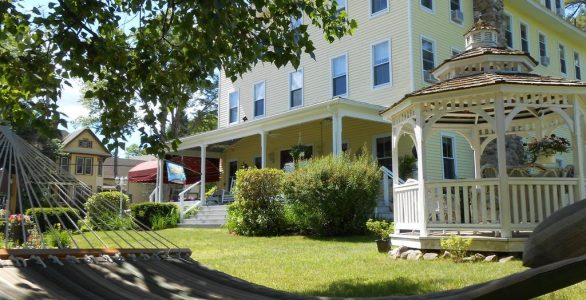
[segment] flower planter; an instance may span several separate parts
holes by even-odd
[[[378,251],[379,252],[384,253],[386,253],[391,250],[390,249],[391,247],[390,240],[376,240]]]
[[[554,155],[547,156],[541,155],[537,157],[536,163],[545,166],[553,166],[557,165],[556,158],[556,156]]]

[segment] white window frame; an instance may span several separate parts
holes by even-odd
[[[69,172],[70,170],[70,158],[67,156],[63,156],[61,157],[60,158],[60,165],[59,163],[60,171],[62,172],[66,171]]]
[[[427,37],[423,35],[420,35],[420,41],[419,45],[420,45],[421,65],[421,77],[424,83],[428,83],[429,82],[425,81],[425,76],[424,74],[426,70],[424,69],[423,44],[423,40],[427,40],[427,41],[432,43],[433,49],[434,65],[434,69],[437,65],[437,42],[433,39]]]
[[[85,169],[85,158],[80,156],[76,156],[78,157],[75,157],[75,174],[78,175],[84,175]],[[80,170],[77,168],[81,167],[81,172],[77,171]],[[81,163],[78,162],[81,160]]]
[[[507,47],[514,49],[515,47],[515,38],[514,21],[513,17],[510,13],[506,12],[503,15],[509,18],[509,30],[511,34],[511,36],[510,47],[507,43]],[[505,37],[507,29],[505,26]],[[505,23],[504,21],[503,19],[503,23]]]
[[[527,49],[527,53],[531,53],[531,47],[530,32],[530,28],[528,24],[524,22],[520,21],[519,24],[520,44],[520,48],[523,52],[523,37],[521,29],[521,28],[523,25],[526,29],[526,33]]]
[[[456,148],[457,150],[456,143],[456,135],[450,133],[442,132],[440,135],[440,145],[441,157],[442,173],[442,177],[445,181],[445,166],[444,159],[445,159],[450,157],[444,157],[443,154],[443,141],[444,137],[452,140],[452,150],[453,158],[450,158],[453,160],[454,164],[454,179],[458,179],[458,166],[457,161],[458,163]],[[446,179],[449,180],[451,179]]]
[[[465,18],[464,17],[461,23],[459,23],[457,22],[452,19],[451,12],[452,12],[451,5],[451,0],[447,0],[448,4],[448,16],[449,20],[451,23],[461,27],[463,27],[465,22]],[[463,14],[464,12],[463,6],[463,2],[462,0],[458,0],[459,2],[459,9]]]
[[[560,73],[565,77],[567,77],[568,73],[568,67],[566,50],[567,50],[566,46],[560,43],[558,43],[558,55],[560,66]],[[563,72],[562,67],[565,68],[565,72]],[[562,61],[563,59],[563,63],[562,65]]]
[[[390,2],[389,0],[385,0],[387,5],[386,4],[386,9],[381,10],[374,13],[372,11],[373,7],[372,6],[372,1],[374,0],[368,0],[369,4],[369,15],[371,18],[379,16],[389,12],[390,10]]]
[[[332,98],[337,97],[348,97],[349,91],[349,82],[348,69],[349,71],[348,63],[349,61],[347,52],[344,53],[339,55],[331,58],[330,61],[330,90],[332,94]],[[345,60],[345,65],[346,87],[346,92],[343,94],[338,95],[334,95],[334,64],[334,60],[339,58],[344,56]]]
[[[575,78],[578,80],[583,80],[583,76],[582,65],[581,56],[579,52],[575,50],[573,52],[574,66],[573,64],[574,68]],[[578,70],[576,69],[577,67],[578,69]]]
[[[252,111],[254,120],[255,119],[257,119],[262,118],[266,116],[266,103],[267,99],[266,90],[266,80],[262,80],[257,82],[253,83],[252,96],[253,101],[252,102],[253,106]],[[263,108],[263,114],[257,116],[255,111],[256,107],[256,100],[257,102],[256,95],[256,86],[260,84],[263,84],[264,91]]]
[[[228,124],[231,125],[238,124],[240,120],[239,114],[240,98],[240,93],[239,89],[235,89],[237,90],[234,90],[228,94]],[[237,94],[236,109],[236,120],[232,122],[231,123],[230,116],[230,112],[232,108],[230,99],[232,94],[233,94],[235,93]]]
[[[388,39],[380,40],[372,44],[371,45],[371,71],[371,77],[372,89],[375,90],[390,86],[392,86],[393,82],[393,75],[392,52],[392,43],[390,38]],[[374,62],[374,47],[381,44],[386,42],[388,46],[389,74],[389,82],[377,85],[375,85],[375,78],[374,71],[375,67]]]
[[[378,162],[379,159],[377,155],[377,140],[383,138],[387,138],[387,137],[391,138],[391,156],[389,157],[383,157],[383,159],[391,158],[392,160],[392,150],[393,144],[392,139],[392,135],[391,135],[384,133],[383,134],[379,134],[372,137],[372,156],[374,160]]]
[[[539,57],[543,56],[545,56],[549,57],[548,44],[548,39],[547,35],[543,33],[538,31],[538,49]],[[545,55],[542,54],[541,51],[541,36],[545,37],[544,38],[544,43]]]
[[[93,157],[84,157],[84,175],[93,176]],[[88,160],[89,162],[89,172],[87,172],[88,164]]]
[[[419,0],[420,7],[422,10],[423,11],[431,14],[435,14],[435,12],[436,4],[434,0],[430,0],[432,5],[432,7],[431,9],[427,7],[422,4],[422,0]]]
[[[305,80],[304,72],[303,68],[299,68],[288,73],[288,98],[287,96],[288,102],[288,106],[290,110],[296,109],[299,108],[304,107],[304,104]],[[302,76],[301,100],[301,104],[297,106],[292,106],[292,99],[291,95],[292,89],[291,91],[292,85],[292,74],[297,72],[301,72]]]
[[[451,47],[451,53],[452,57],[456,55],[458,55],[464,52],[463,51],[463,50],[459,48],[455,47]],[[454,54],[454,52],[459,52],[456,54]]]

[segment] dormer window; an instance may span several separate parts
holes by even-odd
[[[79,140],[78,146],[81,148],[92,148],[93,146],[93,142],[89,140],[85,139],[81,139],[83,140]]]

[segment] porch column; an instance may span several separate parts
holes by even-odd
[[[392,152],[392,170],[393,174],[392,181],[393,179],[392,189],[393,199],[397,199],[395,191],[399,184],[399,169],[398,148],[398,144],[400,137],[400,131],[393,127],[392,130],[392,148],[391,146]],[[393,201],[393,214],[395,217],[398,211],[398,206],[397,201]],[[387,180],[388,182],[387,175],[383,173],[384,178],[387,179],[384,182],[385,187],[388,187]],[[400,234],[400,230],[395,226],[394,233],[396,234]],[[388,193],[385,189],[385,197],[388,198]],[[376,153],[376,149],[373,149],[373,152]]]
[[[473,144],[471,145],[473,149],[474,153],[475,180],[476,179],[480,179],[482,178],[481,169],[481,160],[482,152],[480,138],[479,133],[477,128],[475,126],[474,130],[473,128],[474,132],[472,135]]]
[[[157,190],[155,202],[161,203],[163,202],[164,188],[164,171],[165,163],[163,159],[159,159],[158,161],[158,165],[157,172],[158,172],[157,179]]]
[[[417,163],[418,165],[418,209],[419,213],[420,235],[424,237],[428,235],[427,225],[428,221],[428,217],[426,201],[425,172],[425,164],[426,159],[424,151],[424,134],[425,121],[421,104],[415,109],[416,121],[416,125],[414,129],[415,133],[416,145],[418,157]]]
[[[495,112],[497,149],[498,165],[499,191],[500,205],[501,237],[508,238],[512,237],[511,220],[509,184],[508,179],[506,155],[506,126],[505,121],[506,117],[505,113],[503,96],[501,94],[495,98]]]
[[[206,155],[207,145],[202,145],[200,149],[200,160],[201,158],[200,167],[200,197],[201,203],[205,205],[206,199],[205,193],[206,191]]]
[[[578,194],[579,200],[584,200],[586,197],[585,179],[584,164],[584,143],[581,130],[582,112],[579,103],[578,99],[574,96],[573,106],[574,110],[574,114],[573,118],[574,124],[574,145],[577,145],[574,152],[574,166],[575,170],[578,180]]]
[[[261,139],[261,167],[262,169],[266,168],[267,152],[267,132],[264,131],[260,133]]]
[[[342,151],[342,118],[337,111],[332,116],[332,153],[333,155],[337,155],[341,153]]]

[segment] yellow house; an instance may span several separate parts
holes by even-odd
[[[101,142],[99,138],[88,128],[80,129],[68,134],[62,141],[62,151],[68,155],[60,158],[58,162],[61,170],[68,172],[75,176],[78,180],[85,183],[91,188],[93,192],[98,192],[104,184],[103,177],[103,164],[105,159],[111,156],[110,152],[107,149]]]
[[[488,1],[442,0],[414,0],[406,1],[374,0],[358,1],[338,0],[339,5],[359,24],[355,34],[329,44],[322,39],[318,28],[310,28],[315,47],[315,59],[303,56],[298,69],[286,66],[279,69],[269,64],[258,64],[234,83],[221,73],[219,87],[218,130],[183,138],[178,154],[221,157],[223,174],[219,185],[229,191],[236,169],[246,165],[251,166],[283,168],[291,159],[288,149],[297,144],[305,145],[311,157],[349,151],[355,154],[363,146],[387,170],[391,170],[392,160],[391,123],[380,116],[380,112],[408,94],[437,82],[432,71],[445,60],[463,52],[465,48],[464,35],[474,24],[475,10]],[[540,64],[533,71],[541,75],[582,80],[586,74],[583,68],[586,55],[586,34],[563,20],[552,1],[520,0],[504,0],[501,34],[501,44],[506,47],[527,52]],[[448,131],[434,131],[426,141],[427,177],[431,179],[474,178],[474,152],[462,135]],[[413,140],[403,136],[397,144],[399,157],[415,155]],[[388,195],[380,206],[389,206]],[[292,26],[307,21],[302,19],[293,21]]]

